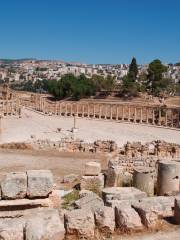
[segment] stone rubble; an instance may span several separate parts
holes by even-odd
[[[97,238],[97,233],[102,234],[105,238],[110,236],[115,233],[124,233],[140,231],[144,231],[148,228],[153,229],[157,229],[160,221],[168,217],[174,218],[176,224],[180,224],[180,191],[169,193],[173,196],[155,196],[147,197],[147,193],[133,186],[131,166],[128,171],[126,166],[119,165],[119,158],[114,160],[110,160],[106,174],[106,187],[104,188],[105,183],[104,174],[101,173],[101,167],[99,163],[93,162],[86,163],[84,174],[81,178],[78,199],[69,199],[73,203],[71,210],[63,209],[61,205],[63,201],[60,196],[60,190],[54,189],[53,177],[51,171],[45,170],[29,170],[25,173],[9,173],[0,183],[2,194],[0,201],[0,239],[9,240],[43,240],[47,239],[58,240],[86,239],[93,240]],[[136,143],[136,152],[132,154],[132,148],[129,144],[126,148],[126,153],[130,158],[134,155],[139,158],[139,154],[146,154],[147,158],[158,148],[151,148],[151,154],[146,148]],[[70,182],[76,176],[69,176]],[[159,160],[153,167],[158,166]],[[177,170],[177,180],[179,176]]]

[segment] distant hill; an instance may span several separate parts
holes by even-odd
[[[37,60],[34,58],[25,58],[21,59],[0,59],[0,62],[4,63],[17,62],[30,61]]]

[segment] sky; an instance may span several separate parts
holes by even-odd
[[[0,0],[0,58],[30,58],[60,60],[87,63],[129,63],[134,55],[139,64],[148,63],[154,59],[158,58],[165,63],[174,63],[180,61],[180,0]]]

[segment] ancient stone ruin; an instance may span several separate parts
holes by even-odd
[[[11,91],[8,85],[9,84],[4,84],[2,90],[0,98],[0,116],[7,116],[16,115],[20,117],[21,117],[21,106],[19,97],[15,93]]]
[[[167,216],[173,218],[175,223],[180,225],[180,182],[179,161],[159,161],[157,168],[157,189],[154,184],[147,185],[147,181],[154,175],[152,171],[136,170],[130,186],[122,186],[127,183],[127,179],[122,172],[122,168],[117,171],[115,177],[121,177],[117,181],[113,180],[107,188],[109,169],[106,173],[102,173],[100,164],[97,162],[89,162],[85,164],[83,174],[80,178],[78,194],[75,199],[71,199],[69,207],[63,208],[64,197],[60,197],[60,190],[56,189],[51,171],[47,170],[30,170],[23,172],[8,173],[2,180],[0,184],[1,188],[0,213],[0,239],[9,240],[39,240],[50,239],[54,240],[69,239],[105,239],[116,234],[143,232],[149,229],[154,230],[158,230],[160,224],[165,224]],[[72,194],[76,190],[72,190],[67,194]],[[117,186],[121,178],[121,186]],[[113,186],[113,181],[117,185]],[[179,167],[175,168],[176,164]],[[144,181],[144,186],[141,182]]]
[[[54,115],[70,117],[76,115],[77,117],[98,119],[128,122],[132,122],[142,124],[148,124],[168,127],[172,127],[179,128],[180,116],[180,111],[179,107],[167,107],[166,105],[158,104],[152,104],[154,105],[146,104],[121,103],[103,102],[105,103],[94,100],[92,102],[86,101],[75,102],[71,101],[59,101],[55,102],[51,101],[44,96],[39,94],[32,94],[31,97],[25,98],[21,98],[21,105],[43,113],[47,115]]]

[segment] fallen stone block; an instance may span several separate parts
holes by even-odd
[[[93,213],[96,209],[101,208],[104,206],[103,200],[97,195],[98,194],[93,193],[86,195],[87,196],[81,198],[76,201],[75,202],[74,204],[76,208],[81,209],[91,210]]]
[[[136,200],[141,199],[148,196],[147,195],[145,192],[140,191],[140,190],[133,187],[111,187],[109,188],[104,188],[102,192],[102,197],[106,205],[107,203],[108,205],[108,201],[113,200],[121,200],[138,199]]]
[[[68,238],[69,239],[73,239],[73,237],[77,237],[77,239],[90,239],[94,240],[94,233],[95,227],[94,218],[94,214],[90,211],[85,210],[87,209],[76,209],[69,212],[65,213],[65,224],[66,234]]]
[[[141,219],[136,211],[130,206],[116,206],[115,209],[115,216],[117,228],[118,228],[123,232],[135,231],[143,229],[143,226],[141,222]]]
[[[2,199],[21,199],[26,197],[27,187],[27,177],[26,173],[20,172],[15,172],[11,173],[8,173],[1,183]]]
[[[53,203],[52,202],[49,198],[44,198],[46,199],[25,199],[7,200],[1,200],[0,203],[0,215],[5,211],[12,211],[12,214],[14,210],[15,211],[29,209],[43,207],[53,207]]]
[[[97,175],[99,176],[82,176],[80,183],[81,190],[84,189],[92,191],[96,193],[100,193],[104,187],[104,175],[102,174]]]
[[[27,222],[26,221],[25,238],[27,240],[46,240],[44,239],[50,240],[48,239],[55,240],[63,240],[65,232],[64,225],[61,221],[59,215],[58,211],[54,209],[49,209],[47,210],[40,210],[36,212],[38,213],[31,215],[33,216],[29,216]]]
[[[129,200],[109,200],[106,205],[113,208],[113,209],[117,206],[123,206],[121,207],[126,206],[130,206],[138,202],[140,200],[135,200],[131,199]]]
[[[180,225],[180,197],[176,198],[175,200],[174,215],[174,216],[176,223]]]
[[[0,239],[5,240],[24,240],[24,221],[21,221],[17,219],[0,219]]]
[[[174,198],[172,197],[165,197],[161,196],[163,197],[157,197],[145,198],[136,203],[133,203],[132,205],[134,209],[138,212],[141,218],[143,224],[148,228],[152,228],[156,226],[158,222],[158,219],[161,219],[165,217],[169,217],[173,216]]]
[[[59,194],[61,194],[59,190],[53,190],[49,195],[49,199],[50,199],[53,205],[53,208],[59,208],[61,204],[61,195]]]
[[[101,232],[106,234],[109,233],[113,234],[115,227],[115,212],[113,208],[104,206],[105,207],[100,208],[95,211],[95,223],[98,228]]]
[[[30,198],[44,197],[48,197],[49,193],[51,193],[53,189],[53,176],[51,171],[47,170],[31,170],[27,171],[28,182],[27,187],[27,196]]]
[[[85,174],[83,175],[88,176],[96,176],[100,174],[101,172],[101,167],[100,163],[94,162],[89,162],[85,164]]]
[[[94,192],[87,190],[84,189],[79,192],[79,197],[82,198],[86,196],[94,194]]]

